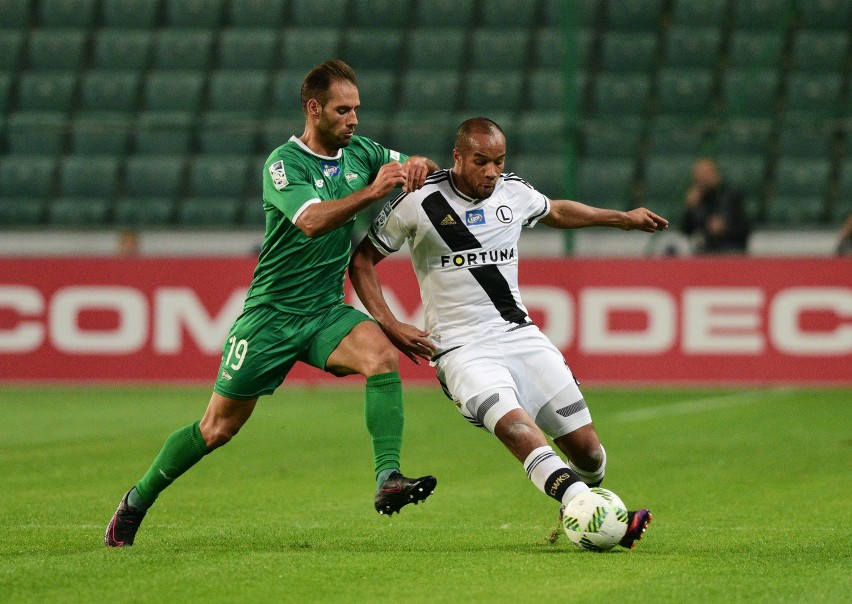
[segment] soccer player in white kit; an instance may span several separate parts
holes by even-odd
[[[500,126],[486,118],[473,118],[462,123],[456,134],[453,169],[434,172],[420,190],[399,195],[385,206],[351,259],[350,276],[360,300],[396,346],[413,361],[427,360],[434,366],[444,390],[467,420],[492,432],[524,466],[528,477],[542,491],[564,505],[577,494],[603,481],[607,456],[595,431],[585,400],[561,353],[531,321],[518,293],[518,242],[522,229],[540,222],[559,229],[606,226],[650,232],[666,229],[669,222],[643,207],[626,212],[595,208],[572,200],[550,200],[517,175],[503,172],[507,144]],[[425,330],[397,321],[384,299],[374,265],[408,242],[425,309]],[[631,549],[652,519],[648,509],[629,512],[628,530],[620,545]],[[569,460],[565,463],[548,444],[548,435]]]

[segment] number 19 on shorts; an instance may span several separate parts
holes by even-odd
[[[231,336],[228,341],[230,345],[229,351],[224,364],[228,366],[233,370],[239,370],[243,363],[247,354],[248,346],[247,341],[243,339],[237,340],[236,336]],[[234,360],[233,364],[231,363],[232,357]]]

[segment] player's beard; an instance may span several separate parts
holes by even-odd
[[[317,130],[327,146],[339,149],[348,146],[352,138],[345,135],[349,134],[354,134],[354,128],[350,128],[346,126],[341,126],[337,127],[333,122],[330,122],[322,117],[317,125]]]

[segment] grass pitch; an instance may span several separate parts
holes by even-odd
[[[207,388],[74,388],[0,387],[0,601],[5,602],[272,602],[536,602],[559,601],[682,602],[847,602],[852,600],[852,392],[847,389],[642,389],[583,389],[610,459],[605,486],[621,495],[629,507],[650,506],[655,520],[636,549],[599,554],[577,550],[564,536],[552,545],[545,541],[557,518],[557,505],[527,482],[522,468],[492,436],[468,426],[437,388],[407,388],[403,470],[410,474],[434,473],[440,480],[435,494],[425,503],[387,519],[373,512],[372,452],[363,422],[362,389],[282,388],[276,395],[262,399],[253,417],[235,441],[206,458],[165,492],[149,513],[132,549],[106,550],[102,542],[103,530],[124,491],[143,473],[169,432],[200,417],[208,397]]]

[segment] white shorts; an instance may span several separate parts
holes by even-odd
[[[435,364],[439,380],[459,409],[479,394],[498,388],[511,388],[517,393],[519,405],[533,418],[537,417],[541,409],[558,394],[567,389],[561,399],[571,398],[573,403],[583,398],[578,386],[561,353],[535,325],[496,335],[450,351],[439,357]]]

